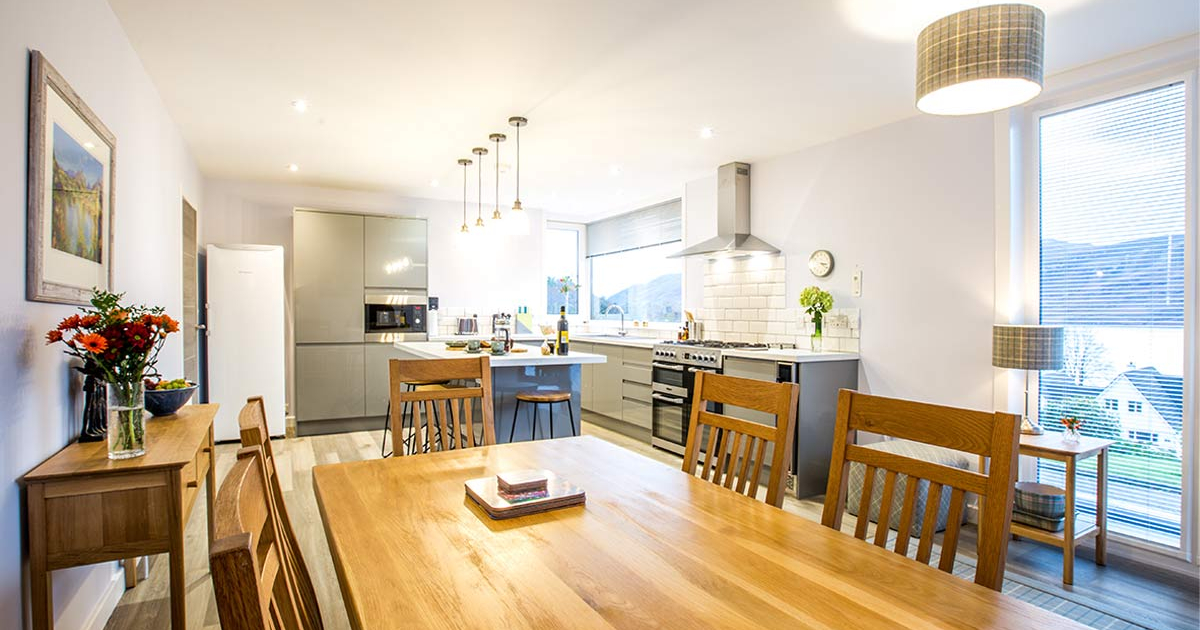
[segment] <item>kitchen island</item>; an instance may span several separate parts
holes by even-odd
[[[581,417],[581,364],[607,362],[604,355],[579,352],[572,352],[567,355],[542,355],[539,346],[516,343],[513,349],[522,348],[528,351],[495,356],[488,354],[492,370],[494,415],[497,442],[508,443],[513,427],[517,393],[528,391],[569,391],[572,395],[569,405],[574,418],[575,432],[579,431]],[[395,342],[394,348],[404,356],[414,359],[449,359],[481,356],[460,350],[450,350],[443,341]],[[519,415],[515,416],[516,430],[512,441],[530,440],[535,405],[522,402]],[[554,403],[553,434],[557,437],[572,435],[571,417],[561,403]],[[538,413],[538,437],[548,437],[551,431],[550,414],[543,403]]]

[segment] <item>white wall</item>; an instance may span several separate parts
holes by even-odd
[[[27,570],[23,545],[23,508],[17,478],[71,441],[77,435],[81,403],[77,383],[59,349],[44,347],[43,334],[74,308],[25,301],[25,209],[28,49],[40,49],[117,138],[114,269],[116,289],[133,301],[162,305],[175,317],[181,312],[180,253],[180,194],[201,207],[200,176],[186,147],[112,11],[103,0],[40,0],[20,2],[8,1],[0,5],[0,171],[0,395],[0,472],[5,482],[0,488],[0,628],[20,628],[27,620]],[[123,587],[113,562],[95,566],[55,572],[53,591],[58,628],[83,628],[104,623]],[[170,339],[160,358],[160,368],[165,374],[182,373],[182,348],[179,334]]]
[[[787,258],[786,304],[795,307],[801,289],[813,283],[832,292],[837,306],[861,308],[861,389],[877,394],[983,409],[992,409],[991,325],[993,321],[994,241],[993,125],[991,116],[956,118],[918,116],[819,146],[752,164],[751,179],[752,232],[780,249]],[[702,208],[703,219],[687,216],[688,242],[703,225],[714,202],[695,197],[716,193],[708,178],[685,185],[686,208]],[[835,257],[835,271],[825,279],[816,279],[807,269],[808,256],[816,249],[829,249]],[[850,279],[856,265],[864,270],[864,292],[861,298],[852,298]],[[699,296],[689,290],[688,307],[700,307]]]
[[[538,209],[526,209],[529,219],[528,234],[465,238],[457,231],[462,222],[462,203],[399,196],[394,194],[292,185],[219,180],[205,182],[205,205],[199,208],[201,243],[253,243],[285,246],[288,300],[287,345],[288,403],[293,403],[291,272],[292,238],[292,212],[297,207],[325,210],[426,218],[429,222],[429,295],[438,297],[443,308],[454,306],[479,307],[481,320],[497,309],[513,313],[517,305],[528,305],[533,313],[544,313],[545,291],[541,268],[543,215]],[[473,224],[476,205],[468,202],[469,222]]]

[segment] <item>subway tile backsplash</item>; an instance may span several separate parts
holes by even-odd
[[[793,344],[802,349],[809,349],[813,326],[806,313],[800,308],[796,298],[785,295],[786,259],[782,254],[747,258],[706,261],[704,272],[703,308],[696,315],[703,324],[705,339],[754,343]],[[823,332],[822,349],[829,350],[859,352],[859,308],[834,308],[826,317]]]

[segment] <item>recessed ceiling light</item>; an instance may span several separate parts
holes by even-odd
[[[307,111],[309,104],[305,99],[297,99],[292,101],[291,105],[294,110],[299,113],[303,113]]]
[[[291,172],[296,172],[299,170],[299,166],[296,164],[292,163],[287,165],[287,170]]]
[[[622,174],[622,166],[615,164],[609,166],[609,170],[610,174],[616,176]]]
[[[438,179],[432,179],[429,183],[430,186],[435,188],[440,186],[440,183]]]
[[[87,149],[91,149],[95,148],[95,144],[89,141],[88,142],[84,142],[83,146]]]
[[[702,139],[709,139],[713,138],[715,133],[713,127],[702,127],[699,131],[699,137]]]

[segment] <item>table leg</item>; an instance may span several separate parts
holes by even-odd
[[[38,482],[28,485],[27,492],[29,532],[32,622],[32,630],[51,630],[54,623],[52,601],[51,574],[47,567],[46,528],[44,509],[44,486]]]
[[[125,586],[127,590],[133,588],[137,585],[137,558],[130,558],[122,561],[125,581]]]
[[[1107,515],[1107,448],[1101,450],[1097,456],[1096,521],[1097,531],[1095,553],[1095,560],[1098,565],[1106,565]]]
[[[209,465],[207,473],[206,487],[206,496],[208,536],[209,547],[211,547],[214,541],[215,531],[215,494],[217,490],[216,485],[215,470],[216,466],[215,457],[215,442],[213,429],[210,427],[207,446]]]
[[[186,630],[184,539],[184,531],[181,472],[173,470],[169,475],[170,480],[168,484],[172,498],[168,512],[169,544],[169,593],[171,616],[171,629],[176,630]]]
[[[1075,550],[1075,534],[1076,462],[1075,457],[1070,457],[1066,460],[1065,477],[1065,514],[1063,548],[1063,583],[1067,585],[1073,584],[1073,574]]]

